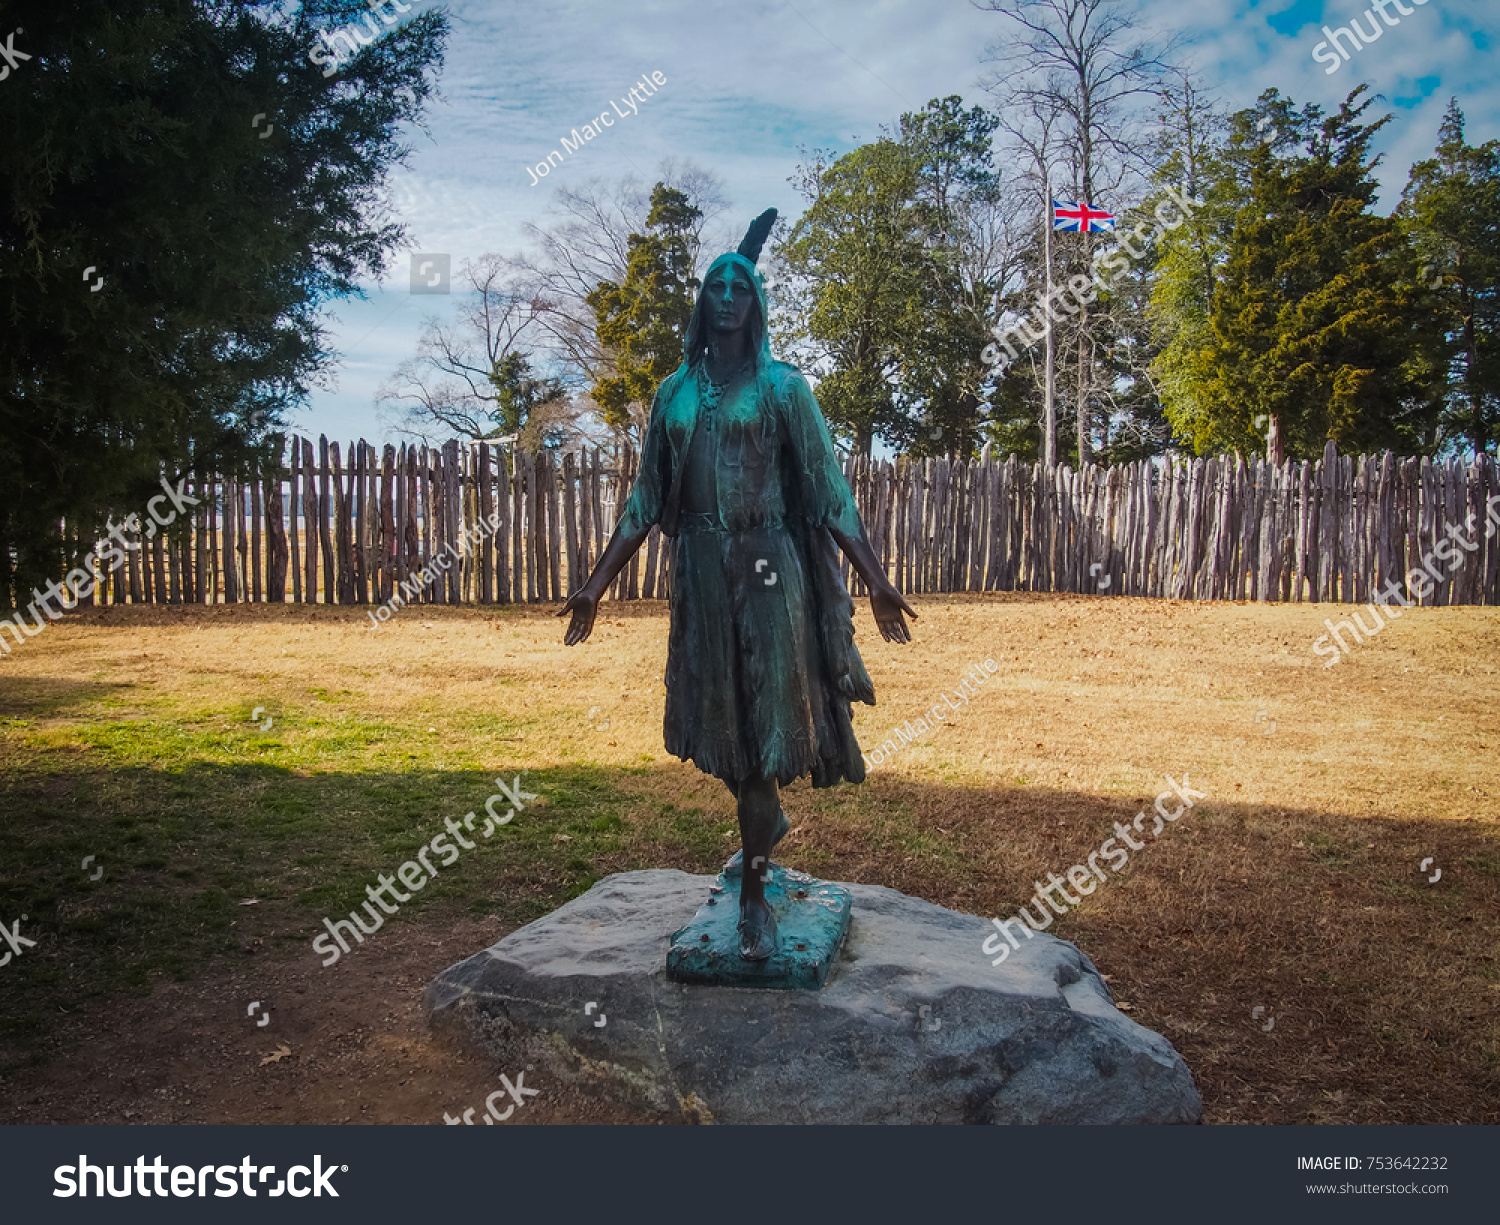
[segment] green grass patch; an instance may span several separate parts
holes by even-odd
[[[393,874],[452,819],[460,825],[472,810],[480,830],[498,771],[481,767],[481,745],[517,730],[491,715],[446,716],[440,735],[343,709],[309,708],[263,732],[240,708],[174,709],[168,701],[142,698],[122,714],[110,692],[71,702],[69,719],[7,717],[0,789],[6,820],[0,830],[0,921],[22,920],[20,934],[37,942],[0,973],[0,1068],[47,1058],[50,1019],[89,1000],[149,993],[155,980],[195,977],[215,958],[245,955],[250,944],[311,944],[326,917],[343,917],[361,904],[380,873]],[[506,744],[504,778],[539,796],[488,839],[481,838],[402,906],[391,922],[417,921],[443,905],[520,924],[545,914],[612,871],[660,865],[663,843],[706,864],[721,854],[723,823],[652,799],[646,766],[610,769],[584,765],[524,771],[524,750]]]

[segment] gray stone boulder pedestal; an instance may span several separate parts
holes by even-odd
[[[424,996],[433,1026],[490,1056],[507,1073],[532,1065],[538,1089],[551,1077],[673,1121],[732,1123],[1200,1123],[1202,1104],[1186,1064],[1166,1040],[1122,1015],[1090,959],[1071,943],[1038,932],[996,968],[981,949],[994,924],[876,886],[843,884],[853,898],[852,921],[840,955],[821,990],[776,990],[668,982],[665,963],[670,940],[702,904],[714,879],[672,869],[615,874],[552,913],[441,973]]]

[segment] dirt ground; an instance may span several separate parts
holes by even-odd
[[[864,604],[856,626],[880,705],[857,709],[856,726],[867,753],[957,687],[970,666],[991,658],[999,669],[963,709],[873,767],[866,787],[787,791],[794,828],[777,859],[829,878],[884,884],[972,914],[1009,915],[1029,897],[1032,879],[1079,862],[1175,777],[1208,794],[1196,810],[1052,929],[1089,953],[1132,1018],[1172,1040],[1197,1078],[1210,1123],[1500,1122],[1500,783],[1496,783],[1500,610],[1416,609],[1326,669],[1310,645],[1342,608],[1005,595],[916,597],[915,641],[904,649],[880,642]],[[55,1018],[56,1058],[0,1081],[0,1123],[435,1123],[482,1104],[507,1069],[433,1041],[419,1002],[436,973],[503,936],[505,924],[457,905],[433,906],[418,922],[392,925],[329,972],[304,945],[264,944],[199,966],[188,982],[158,981],[149,998],[115,997]],[[291,706],[310,678],[334,677],[391,719],[429,718],[434,690],[452,710],[482,706],[501,677],[534,769],[579,758],[650,768],[650,786],[727,820],[732,809],[714,781],[662,754],[660,729],[666,610],[649,603],[607,607],[591,643],[568,653],[552,609],[410,609],[375,631],[358,609],[88,609],[0,663],[0,683],[87,682],[205,695],[221,689]],[[618,1107],[547,1082],[538,1069],[525,1083],[543,1091],[506,1124],[645,1121]],[[272,1019],[225,1028],[223,999],[257,996]]]
[[[524,1073],[523,1088],[542,1088],[506,1124],[644,1122],[608,1102],[586,1097],[515,1068],[492,1069],[485,1060],[433,1040],[420,1005],[422,991],[441,969],[496,941],[504,932],[494,923],[454,917],[419,929],[393,926],[350,956],[341,975],[323,975],[316,957],[265,957],[273,964],[220,968],[191,983],[161,983],[148,1000],[126,999],[60,1021],[56,1040],[77,1049],[44,1068],[28,1070],[8,1085],[0,1122],[210,1124],[441,1123],[475,1106],[474,1120],[483,1117],[485,1097],[501,1086],[497,1072]],[[223,999],[261,997],[265,1007],[235,1033],[223,1026]],[[269,1014],[265,1028],[254,1022]]]

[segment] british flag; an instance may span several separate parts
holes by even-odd
[[[1086,203],[1052,201],[1053,223],[1055,231],[1078,232],[1096,232],[1113,231],[1115,227],[1115,215],[1094,208]]]

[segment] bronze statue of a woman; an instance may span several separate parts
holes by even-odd
[[[872,611],[884,639],[910,641],[903,612],[916,615],[886,575],[869,542],[812,391],[799,370],[770,356],[764,279],[754,265],[777,214],[770,209],[754,222],[737,252],[723,254],[710,266],[686,332],[683,364],[658,388],[643,444],[639,474],[607,547],[587,580],[560,612],[573,615],[564,640],[571,646],[589,637],[602,593],[655,526],[674,540],[664,729],[666,750],[724,781],[736,799],[742,844],[740,955],[755,962],[776,952],[777,928],[759,869],[788,828],[777,789],[809,773],[816,788],[864,780],[863,760],[850,723],[852,700],[874,704],[873,686],[853,641],[852,602],[841,577],[837,549],[842,549],[871,592]]]

